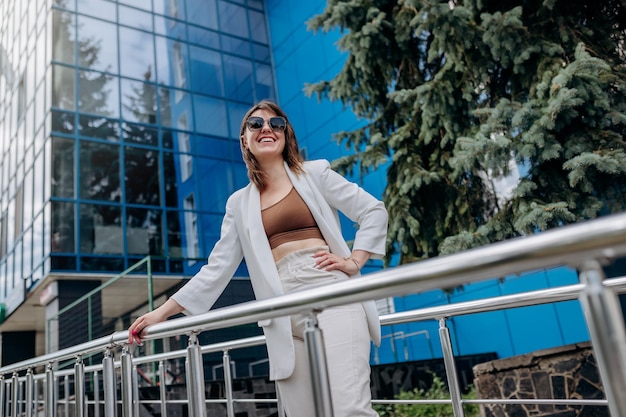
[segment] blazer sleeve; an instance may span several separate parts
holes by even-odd
[[[329,205],[336,210],[340,211],[347,217],[358,224],[358,229],[356,233],[352,249],[369,251],[373,259],[381,259],[385,253],[387,229],[388,225],[388,214],[383,202],[379,200],[355,183],[350,181],[332,169],[329,162],[325,160],[319,160],[314,163],[317,172],[314,176],[320,191]]]
[[[209,256],[206,264],[180,289],[171,297],[177,302],[189,313],[194,314],[204,313],[212,307],[226,287],[243,259],[243,253],[235,221],[234,205],[231,197],[227,203],[225,215],[222,222],[220,236]]]

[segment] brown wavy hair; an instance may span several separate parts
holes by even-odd
[[[291,170],[298,174],[303,172],[303,158],[300,152],[294,129],[284,111],[275,103],[268,100],[262,100],[247,111],[242,120],[240,131],[240,144],[242,155],[248,171],[248,176],[251,182],[257,186],[259,190],[263,190],[266,185],[266,175],[254,155],[245,147],[244,140],[247,119],[254,112],[258,110],[264,110],[272,112],[277,116],[283,117],[287,120],[285,134],[285,146],[283,152],[283,159]]]

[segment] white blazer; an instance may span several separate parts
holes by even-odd
[[[227,202],[219,240],[214,247],[207,262],[193,278],[171,297],[191,314],[208,312],[225,288],[244,257],[256,299],[266,299],[284,294],[278,273],[261,218],[260,193],[256,185],[250,184],[231,195]],[[309,208],[331,252],[342,257],[350,257],[351,251],[342,235],[338,211],[359,225],[352,249],[369,251],[374,259],[381,259],[385,252],[387,225],[387,212],[383,203],[354,183],[349,181],[331,169],[329,162],[325,160],[305,161],[303,174],[295,174],[285,165],[292,184]],[[290,324],[288,316],[259,322],[265,332],[270,366],[270,380],[288,378],[292,373],[296,362]],[[380,342],[380,323],[374,301],[363,302],[371,338],[377,346]]]

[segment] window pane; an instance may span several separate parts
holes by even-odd
[[[124,241],[122,229],[121,208],[116,206],[85,204],[81,204],[80,209],[80,253],[87,253],[114,254],[123,254]]]
[[[228,128],[226,106],[223,100],[219,100],[197,95],[194,95],[194,109],[196,124],[196,130],[200,133],[204,133],[222,136],[228,136]]]
[[[125,147],[125,183],[126,199],[127,203],[151,205],[160,205],[159,178],[159,153],[153,150],[140,148]]]
[[[143,82],[123,79],[121,90],[125,92],[122,101],[122,116],[125,120],[137,122],[154,124],[157,122],[156,117],[156,85]]]
[[[51,252],[75,252],[75,243],[74,239],[75,235],[75,218],[74,211],[75,207],[74,203],[60,202],[52,201],[51,226]]]
[[[219,1],[219,19],[221,28],[224,32],[246,38],[249,37],[248,25],[246,15],[246,8],[223,1]]]
[[[119,117],[119,95],[117,79],[107,74],[93,71],[79,71],[78,98],[78,111],[85,113],[95,114],[110,117]]]
[[[92,69],[117,73],[118,69],[117,62],[117,30],[115,24],[102,21],[78,15],[78,27],[80,28],[81,42],[81,51],[79,55],[79,65],[85,67]]]
[[[164,165],[163,172],[165,184],[165,205],[168,207],[178,207],[178,185],[175,160],[174,159],[174,154],[170,152],[163,152]]]
[[[226,35],[221,35],[222,45],[223,51],[247,57],[251,57],[251,51],[250,42],[247,40],[236,38]]]
[[[74,48],[76,32],[73,18],[73,14],[67,12],[56,10],[52,10],[53,16],[52,59],[61,62],[62,62],[74,65],[75,61],[75,53]]]
[[[110,145],[85,141],[80,141],[80,198],[85,199],[91,199],[109,201],[119,201],[121,197],[120,180],[120,148],[116,145]]]
[[[171,72],[170,73],[171,57],[169,46],[173,41],[167,38],[159,36],[156,36],[156,71],[155,78],[158,83],[168,85],[173,85],[174,81]]]
[[[78,0],[77,4],[77,8],[79,12],[103,19],[115,21],[116,17],[115,3],[108,0]]]
[[[129,254],[154,255],[163,255],[162,214],[161,210],[152,210],[128,207],[127,210],[126,226],[127,224],[126,238]]]
[[[253,93],[252,64],[250,61],[239,58],[228,56],[224,56],[225,93],[226,97],[246,102],[252,102],[254,99]]]
[[[151,32],[153,31],[152,22],[152,16],[150,13],[133,8],[120,5],[119,8],[119,23],[139,29],[143,29]],[[120,33],[121,35],[121,40],[125,36]]]
[[[197,44],[208,48],[219,49],[219,36],[217,32],[194,26],[189,26],[189,42]]]
[[[256,98],[258,102],[263,99],[267,99],[274,100],[274,89],[273,74],[270,66],[262,64],[256,64],[256,85],[255,83],[256,91]]]
[[[154,69],[154,38],[152,34],[141,31],[123,27],[120,27],[120,71],[121,75],[143,80],[152,82],[155,78]]]
[[[221,58],[219,53],[202,48],[190,46],[191,70],[191,84],[195,92],[221,96],[223,95]]]
[[[267,35],[265,18],[262,13],[251,10],[248,11],[250,20],[251,37],[257,42],[264,43],[268,43],[268,39]]]
[[[61,109],[74,111],[76,106],[75,97],[75,72],[74,68],[70,68],[58,65],[52,65],[52,76],[53,80],[52,87],[52,107],[56,107]]]
[[[120,135],[120,129],[117,121],[103,117],[78,114],[78,130],[81,137],[86,137],[104,139],[113,142],[118,142]]]
[[[215,0],[186,0],[187,12],[189,17],[188,22],[213,29],[217,29],[217,17]]]
[[[128,142],[143,144],[147,145],[158,146],[158,129],[152,128],[136,124],[126,123],[123,126],[123,132],[125,141]]]
[[[180,214],[178,211],[167,211],[167,236],[169,251],[168,256],[176,258],[182,257],[182,246],[180,220],[179,218]]]
[[[52,196],[57,197],[63,197],[72,198],[74,195],[74,176],[75,171],[74,166],[74,140],[65,138],[53,137],[52,140]]]

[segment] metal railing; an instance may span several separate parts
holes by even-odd
[[[309,313],[308,327],[305,333],[310,357],[319,372],[314,374],[317,416],[333,416],[325,370],[320,330],[316,325],[315,314],[325,308],[356,302],[422,292],[440,288],[448,288],[501,276],[565,265],[579,270],[580,284],[387,315],[382,318],[383,325],[437,319],[450,398],[439,402],[452,405],[455,417],[464,416],[463,404],[512,403],[589,404],[607,406],[613,416],[626,416],[626,335],[617,293],[626,289],[626,278],[604,280],[602,265],[626,253],[626,214],[618,214],[525,237],[381,271],[356,279],[270,299],[250,302],[211,311],[205,314],[166,321],[146,328],[146,341],[180,335],[189,335],[189,344],[186,350],[134,358],[126,342],[126,331],[0,368],[0,410],[6,416],[56,416],[59,406],[72,407],[72,416],[86,416],[86,405],[102,405],[104,417],[139,416],[139,404],[147,404],[138,396],[137,366],[143,363],[159,363],[160,381],[165,381],[163,362],[171,358],[185,356],[187,403],[190,415],[204,417],[209,401],[224,402],[229,417],[234,415],[234,404],[242,400],[233,399],[230,350],[265,343],[262,337],[205,346],[198,345],[197,335],[204,331],[224,328],[297,313]],[[607,400],[547,400],[535,399],[513,400],[500,398],[472,400],[462,399],[446,319],[458,315],[576,299],[581,302]],[[202,355],[210,351],[223,351],[225,395],[224,400],[209,400],[205,398]],[[103,355],[102,364],[95,367],[84,367],[83,358],[96,353]],[[103,397],[86,399],[86,385],[102,387]],[[161,384],[159,402],[163,416],[168,404],[164,391],[166,384]],[[55,370],[60,361],[75,360],[74,369]],[[94,415],[100,416],[100,407],[94,407]],[[117,361],[113,354],[122,349]],[[64,397],[59,393],[62,386]]]

